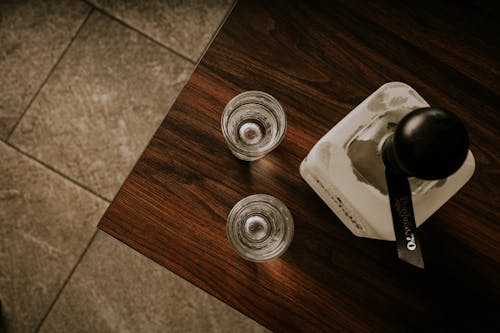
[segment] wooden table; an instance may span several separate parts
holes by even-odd
[[[498,331],[500,238],[498,144],[500,121],[500,52],[497,34],[500,30],[498,12],[475,5],[395,2],[391,5],[346,1],[332,3],[244,1],[238,3],[102,219],[98,227],[240,311],[275,331],[386,332],[453,330]],[[375,89],[387,81],[402,81],[412,85],[430,104],[452,110],[466,122],[478,168],[470,182],[420,228],[426,265],[426,271],[419,271],[397,259],[394,243],[354,237],[300,177],[299,164],[318,139]],[[245,261],[236,255],[226,238],[225,221],[232,206],[243,197],[257,193],[268,193],[280,199],[290,208],[295,220],[295,238],[287,253],[281,259],[259,264]],[[280,147],[262,160],[250,163],[241,162],[230,154],[220,130],[220,116],[225,105],[235,94],[247,90],[262,90],[270,93],[282,103],[288,115],[288,132]]]

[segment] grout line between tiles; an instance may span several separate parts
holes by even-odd
[[[51,166],[39,160],[35,157],[31,155],[10,143],[4,141],[5,144],[18,152],[28,158],[34,161],[62,177],[63,178],[77,186],[97,197],[106,202],[108,203],[112,202],[110,200],[97,193],[86,186],[72,179]]]
[[[9,141],[12,135],[21,122],[24,117],[31,106],[38,96],[40,92],[54,72],[57,67],[80,32],[82,28],[85,24],[89,18],[94,9],[95,8],[91,7],[86,16],[77,30],[65,48],[56,62],[52,67],[48,74],[44,80],[41,84],[36,92],[29,102],[27,106],[22,113],[6,138],[5,141]]]
[[[123,20],[114,16],[110,13],[103,9],[98,7],[87,1],[85,1],[89,4],[93,6],[95,10],[125,26],[125,27],[134,31],[155,44],[161,47],[166,49],[170,52],[187,61],[192,64],[196,64],[196,62],[181,53],[166,45],[158,41],[152,37],[132,26]]]
[[[69,282],[77,268],[93,242],[97,234],[98,230],[95,230],[94,233],[87,244],[83,251],[80,255],[63,284],[57,293],[50,305],[48,309],[35,329],[35,332],[38,332],[48,316],[57,302],[59,298],[66,286]]]
[[[204,49],[202,53],[199,57],[196,62],[196,66],[198,66],[207,51],[210,47],[220,31],[223,26],[228,18],[231,14],[236,6],[238,2],[238,0],[234,0],[231,6],[220,23],[217,29],[213,35],[212,35],[210,40],[209,42]]]

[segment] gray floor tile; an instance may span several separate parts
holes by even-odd
[[[37,163],[0,141],[0,297],[9,332],[32,332],[40,322],[95,231],[95,227],[107,204],[105,202]]]
[[[171,0],[138,1],[130,0],[91,0],[92,3],[156,40],[180,53],[194,61],[198,59],[207,45],[233,3],[233,0],[185,0],[181,1]]]
[[[192,64],[107,16],[94,11],[58,66],[12,135],[10,142],[19,148],[108,199],[112,198],[188,79],[193,69]]]
[[[100,231],[41,328],[41,332],[266,332],[264,328],[223,303],[129,248],[125,245]]]
[[[32,0],[28,1],[0,1],[0,8],[0,104],[0,139],[6,139],[22,114],[75,34],[90,10],[90,6],[80,1],[66,0],[57,0],[41,1]]]

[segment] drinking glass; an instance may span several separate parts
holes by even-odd
[[[233,207],[228,216],[226,229],[228,238],[235,251],[242,257],[248,260],[256,262],[267,261],[278,257],[284,253],[289,246],[293,238],[294,230],[294,224],[292,215],[286,206],[279,200],[272,196],[264,194],[256,194],[247,197],[241,200]]]
[[[282,107],[274,97],[264,92],[258,91],[248,91],[240,94],[231,99],[224,109],[221,121],[222,132],[227,143],[233,155],[242,160],[249,161],[253,161],[262,157],[277,147],[283,139],[286,131],[286,115]]]

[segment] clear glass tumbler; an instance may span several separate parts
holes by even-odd
[[[253,161],[262,157],[277,147],[284,138],[286,130],[286,115],[282,107],[276,99],[267,93],[259,91],[248,91],[240,94],[231,99],[224,109],[221,121],[222,132],[231,151],[237,158],[247,161]]]
[[[286,206],[279,200],[272,196],[264,194],[256,194],[247,197],[239,201],[232,209],[228,216],[226,229],[228,238],[232,246],[237,253],[245,259],[257,262],[267,261],[278,257],[284,253],[289,246],[293,238],[294,230],[294,224],[292,215]]]

